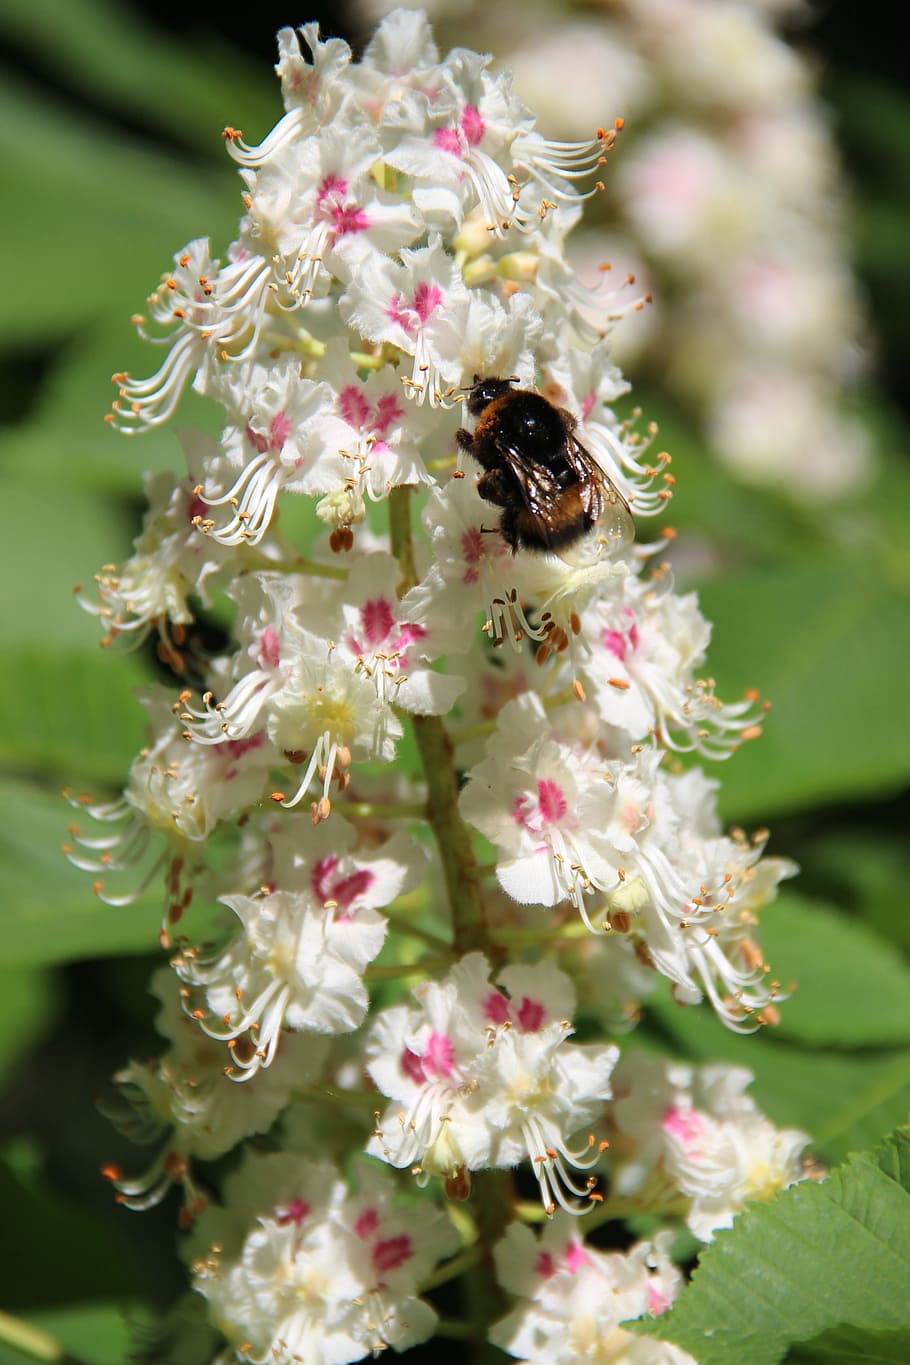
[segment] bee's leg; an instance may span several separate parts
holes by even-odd
[[[477,484],[477,490],[482,498],[496,506],[507,508],[514,495],[513,485],[501,469],[488,470],[479,477]]]
[[[473,454],[474,446],[474,435],[465,428],[459,428],[455,434],[455,439],[459,448]]]
[[[517,509],[513,506],[507,505],[501,515],[499,530],[502,537],[510,548],[513,555],[517,552],[519,545],[519,538],[517,526]]]

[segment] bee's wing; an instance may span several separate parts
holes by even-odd
[[[497,449],[517,482],[523,500],[529,512],[536,517],[545,517],[551,513],[561,491],[558,483],[550,470],[536,461],[528,458],[515,446],[502,442],[497,442]]]
[[[635,539],[635,525],[629,506],[614,484],[587,450],[571,433],[567,439],[565,453],[567,461],[579,480],[582,502],[592,521],[598,522],[601,533],[621,545],[629,544]]]

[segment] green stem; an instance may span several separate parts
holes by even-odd
[[[469,1340],[474,1332],[471,1323],[458,1322],[446,1319],[439,1319],[436,1325],[434,1335],[443,1338],[457,1340]]]
[[[518,928],[514,929],[506,928],[496,929],[491,935],[491,940],[504,946],[532,946],[536,944],[578,943],[591,938],[590,932],[580,920],[578,925],[564,925],[552,930],[541,930]]]
[[[502,1358],[486,1340],[490,1324],[503,1316],[507,1308],[506,1298],[498,1284],[493,1257],[493,1250],[513,1216],[514,1194],[511,1173],[507,1170],[488,1169],[473,1173],[471,1206],[476,1218],[478,1240],[475,1249],[479,1259],[465,1277],[466,1313],[472,1325],[473,1348],[471,1358],[475,1365],[486,1365]]]
[[[453,922],[454,951],[457,955],[488,946],[482,904],[477,883],[475,858],[469,830],[460,815],[453,746],[442,719],[437,716],[412,716],[412,722],[427,786],[427,815],[437,841]],[[402,595],[418,583],[411,530],[410,504],[411,488],[404,486],[392,489],[389,499],[390,534],[392,549],[398,560],[402,575],[399,591]]]
[[[68,1354],[63,1346],[46,1332],[22,1320],[0,1311],[0,1342],[8,1345],[30,1359],[52,1365],[81,1365],[78,1359]]]
[[[426,976],[438,970],[448,969],[452,965],[453,956],[450,952],[434,956],[428,956],[412,963],[373,965],[366,968],[364,979],[369,982],[392,980],[417,974]]]
[[[451,947],[449,940],[409,921],[405,916],[404,912],[386,907],[382,913],[396,930],[402,934],[419,940],[440,953],[448,952]]]
[[[424,1294],[476,1267],[482,1258],[483,1252],[476,1246],[471,1246],[437,1268],[435,1272],[423,1279],[420,1284],[420,1293]]]
[[[350,571],[343,566],[317,562],[300,555],[295,559],[290,567],[297,572],[319,577],[342,581],[347,579]],[[264,564],[268,565],[269,561],[264,559]]]

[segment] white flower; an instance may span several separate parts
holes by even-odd
[[[722,839],[713,810],[713,786],[697,770],[680,777],[663,774],[661,750],[639,748],[626,759],[603,759],[591,737],[579,738],[559,728],[560,716],[547,717],[539,698],[530,692],[505,705],[487,745],[487,756],[471,769],[459,802],[463,815],[496,845],[499,884],[520,903],[553,906],[568,898],[592,932],[633,932],[644,958],[672,981],[680,1003],[696,1003],[705,992],[728,1028],[747,1032],[775,1018],[774,1000],[781,998],[781,985],[772,978],[752,935],[758,909],[774,895],[777,882],[796,870],[787,860],[760,860],[763,842],[751,843],[742,835]],[[593,920],[594,906],[604,917],[599,925]]]
[[[744,1092],[754,1079],[747,1069],[719,1063],[696,1068],[632,1050],[624,1054],[615,1074],[615,1096],[609,1110],[616,1133],[611,1149],[615,1187],[622,1196],[658,1189],[683,1199],[689,1228],[703,1241],[709,1241],[717,1229],[729,1226],[748,1201],[769,1199],[784,1187],[813,1173],[801,1158],[810,1137],[797,1129],[777,1129]]]
[[[276,755],[261,731],[215,749],[186,745],[164,694],[156,690],[138,698],[150,715],[151,740],[134,761],[122,798],[109,802],[93,802],[88,797],[68,795],[72,805],[100,828],[86,834],[77,821],[70,826],[71,843],[64,848],[72,864],[96,875],[95,892],[108,904],[132,903],[160,871],[166,871],[165,908],[161,942],[168,947],[170,927],[178,922],[192,901],[195,885],[207,868],[207,841],[220,823],[234,819],[260,799]],[[117,889],[107,884],[113,877]]]
[[[527,1157],[532,1161],[545,1208],[550,1212],[558,1204],[571,1212],[583,1212],[593,1201],[591,1180],[579,1187],[568,1167],[586,1169],[597,1156],[593,1137],[579,1152],[568,1147],[568,1139],[596,1110],[596,1097],[609,1094],[609,1076],[618,1054],[615,1047],[567,1045],[574,995],[569,980],[549,962],[532,967],[509,966],[498,975],[498,987],[490,985],[490,965],[481,953],[473,953],[457,964],[443,981],[416,988],[417,1007],[395,1006],[378,1014],[367,1041],[368,1070],[380,1091],[392,1100],[366,1150],[396,1166],[413,1166],[425,1175],[442,1174],[452,1197],[466,1197],[466,1171],[515,1165]]]
[[[244,1088],[233,1085],[225,1074],[225,1048],[200,1036],[194,1021],[187,1018],[180,1005],[177,979],[167,967],[154,974],[151,990],[162,1003],[155,1026],[173,1045],[153,1062],[131,1062],[113,1078],[119,1090],[118,1102],[105,1108],[112,1120],[133,1140],[144,1145],[157,1144],[155,1159],[139,1176],[125,1176],[117,1167],[104,1170],[116,1189],[119,1202],[134,1210],[146,1210],[160,1202],[173,1184],[182,1184],[190,1208],[205,1206],[197,1188],[192,1163],[194,1159],[211,1160],[229,1151],[245,1137],[266,1131],[285,1108],[292,1090],[315,1078],[328,1050],[324,1039],[303,1041],[285,1037],[272,1069]],[[256,1046],[248,1035],[237,1051],[250,1051]]]
[[[664,1312],[682,1288],[682,1277],[668,1256],[671,1233],[660,1233],[653,1241],[636,1243],[627,1253],[604,1253],[582,1242],[575,1223],[558,1214],[537,1239],[529,1227],[513,1222],[494,1252],[499,1282],[520,1300],[516,1308],[491,1329],[490,1340],[515,1358],[541,1365],[572,1365],[580,1359],[610,1365],[696,1365],[691,1356],[674,1345],[631,1333],[619,1324]]]
[[[388,343],[412,358],[412,371],[405,391],[421,404],[427,401],[434,407],[458,386],[462,378],[461,347],[461,324],[469,304],[469,295],[456,264],[436,237],[428,246],[400,252],[401,263],[376,257],[366,258],[338,304],[345,322],[373,343]]]
[[[552,906],[569,897],[585,916],[583,895],[593,887],[612,887],[620,883],[619,851],[607,830],[616,801],[614,786],[616,774],[596,755],[562,743],[551,734],[541,703],[531,692],[508,704],[500,715],[498,729],[487,744],[487,757],[470,771],[460,802],[463,815],[498,846],[497,876],[504,889],[518,901]]]
[[[252,897],[234,894],[221,899],[240,919],[243,930],[215,957],[185,948],[174,962],[178,974],[188,987],[202,989],[208,1012],[200,1021],[208,1036],[233,1044],[251,1031],[258,1042],[254,1052],[236,1048],[229,1075],[244,1081],[262,1066],[269,1066],[276,1055],[284,1030],[329,1033],[352,1031],[361,1024],[369,1003],[362,972],[380,951],[386,934],[387,922],[375,910],[339,913],[314,906],[307,895],[277,891]],[[195,1015],[199,1010],[192,990],[189,997]]]
[[[222,434],[222,445],[230,467],[222,473],[214,468],[198,496],[204,507],[199,526],[209,537],[225,545],[258,545],[270,526],[278,496],[283,491],[314,492],[328,485],[321,438],[323,422],[334,397],[329,387],[301,377],[299,363],[291,358],[252,374],[229,371],[217,388],[233,421]],[[206,511],[226,506],[232,510],[228,522],[219,525],[220,512]],[[221,492],[214,483],[220,472],[219,484],[228,485]]]
[[[663,747],[684,752],[694,750],[713,759],[728,757],[742,742],[759,737],[761,710],[756,692],[735,703],[722,703],[715,693],[713,680],[696,674],[703,666],[711,629],[700,612],[694,592],[681,597],[672,593],[672,577],[664,572],[647,583],[636,577],[626,577],[621,595],[591,603],[582,621],[585,650],[576,653],[576,672],[604,722],[625,732],[635,741],[653,735]]]
[[[444,652],[436,638],[435,617],[425,608],[422,597],[409,594],[399,601],[396,589],[401,569],[394,557],[376,552],[356,562],[345,585],[339,610],[344,624],[338,631],[336,642],[339,657],[349,659],[352,668],[371,679],[382,704],[394,704],[413,714],[445,714],[463,689],[463,680],[433,671],[426,662]]]
[[[384,1171],[360,1165],[357,1191],[351,1194],[332,1166],[285,1153],[250,1158],[226,1183],[224,1209],[207,1211],[200,1220],[193,1238],[195,1288],[209,1301],[210,1311],[241,1361],[287,1364],[304,1359],[311,1365],[345,1365],[390,1346],[400,1352],[432,1335],[437,1314],[417,1294],[418,1281],[432,1271],[439,1259],[456,1251],[459,1238],[445,1216],[424,1206],[418,1211],[396,1207],[394,1182]]]
[[[156,474],[146,478],[146,494],[149,503],[140,536],[134,541],[134,552],[119,568],[109,564],[95,577],[98,599],[96,603],[79,594],[80,606],[98,617],[105,629],[104,645],[111,645],[123,636],[134,648],[145,640],[152,629],[157,630],[163,655],[177,673],[184,671],[183,629],[196,619],[191,600],[194,595],[210,607],[212,590],[221,579],[237,568],[226,551],[216,544],[207,544],[196,528],[207,510],[198,493],[199,471],[204,467],[213,473],[225,463],[213,442],[199,433],[183,433],[181,437],[189,469],[188,475],[179,479],[173,474]]]

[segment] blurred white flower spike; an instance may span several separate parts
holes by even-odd
[[[693,594],[678,596],[661,553],[673,531],[642,539],[673,493],[668,453],[655,450],[656,429],[613,411],[628,387],[611,356],[610,336],[624,309],[609,290],[581,286],[564,250],[621,127],[618,110],[578,142],[548,140],[489,59],[462,48],[440,56],[423,13],[399,9],[383,21],[361,59],[311,24],[278,35],[285,115],[258,146],[224,130],[244,183],[245,217],[221,258],[199,239],[180,251],[149,303],[167,358],[147,381],[119,374],[113,425],[131,433],[169,420],[188,386],[220,408],[221,439],[184,436],[189,475],[156,477],[134,556],[98,575],[103,640],[154,638],[176,681],[145,692],[149,737],[117,802],[76,794],[67,850],[106,901],[123,904],[163,880],[162,944],[172,962],[154,978],[167,1050],[118,1072],[117,1123],[157,1153],[141,1175],[107,1170],[124,1205],[145,1208],[182,1186],[195,1286],[227,1343],[217,1360],[337,1365],[426,1340],[437,1321],[421,1287],[488,1271],[496,1243],[529,1261],[532,1234],[509,1219],[557,1219],[541,1243],[539,1274],[501,1274],[506,1289],[527,1301],[493,1327],[505,1304],[475,1293],[472,1321],[520,1359],[555,1359],[575,1330],[612,1343],[620,1317],[609,1308],[585,1317],[583,1300],[621,1291],[620,1318],[664,1311],[680,1284],[661,1237],[619,1258],[585,1248],[575,1227],[602,1205],[601,1179],[628,1106],[612,1082],[620,1050],[609,1037],[618,990],[664,987],[683,1005],[706,999],[729,1028],[745,1033],[775,1022],[784,991],[759,948],[759,914],[793,866],[764,856],[766,833],[724,835],[715,812],[716,785],[696,767],[758,737],[765,708],[755,693],[722,703],[704,666],[710,631]],[[699,1236],[710,1220],[693,1154],[673,1148]],[[266,1131],[270,1154],[236,1159],[226,1180],[207,1164]],[[495,414],[503,392],[522,394],[519,444]],[[217,601],[231,614],[230,640],[206,632],[198,614]],[[745,1124],[758,1151],[765,1139],[748,1105],[730,1105],[724,1125]],[[628,1360],[680,1362],[673,1348],[628,1347]],[[592,972],[625,953],[612,981],[591,992]],[[779,1184],[792,1177],[796,1136],[782,1150]],[[738,1210],[737,1192],[719,1196],[725,1218]],[[494,382],[490,405],[469,400]]]

